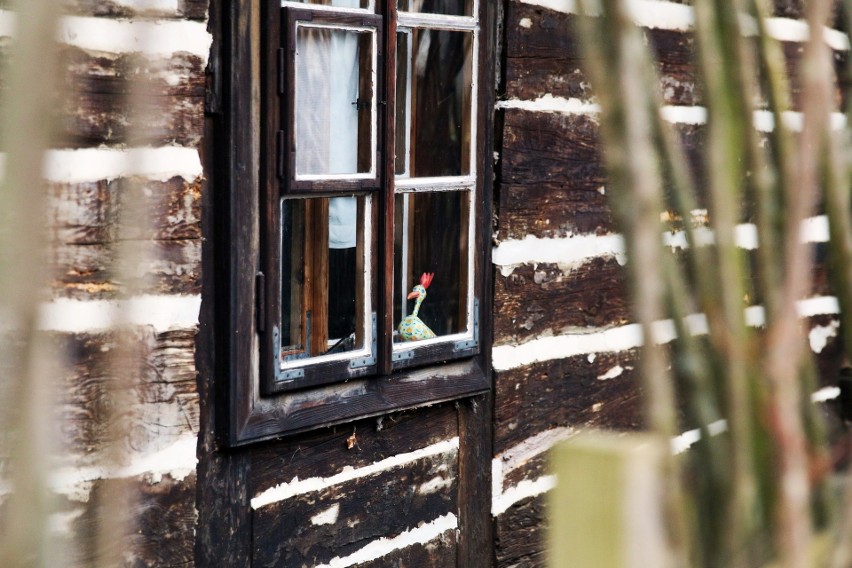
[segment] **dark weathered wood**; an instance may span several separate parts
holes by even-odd
[[[118,340],[115,333],[79,334],[64,334],[56,336],[57,350],[66,355],[68,372],[61,376],[61,409],[63,444],[68,457],[78,465],[96,459],[109,443],[110,389],[117,389],[116,382],[120,382],[124,409],[119,418],[128,434],[126,450],[131,453],[153,451],[199,430],[199,407],[194,364],[195,350],[195,329],[155,333],[149,328],[135,328],[121,333],[130,333],[136,350],[119,378],[113,376],[114,366],[112,350]]]
[[[112,0],[62,0],[61,6],[65,12],[73,15],[119,18],[148,17],[202,20],[206,18],[209,0],[179,0],[177,10],[137,9],[124,3],[119,3]]]
[[[522,568],[542,568],[547,565],[545,555],[545,532],[547,528],[547,520],[544,495],[525,499],[514,505],[495,519],[495,545],[497,561],[495,565],[499,568],[517,567]]]
[[[459,435],[456,409],[452,403],[432,407],[395,413],[329,428],[275,442],[260,445],[254,448],[251,454],[251,492],[253,496],[284,481],[289,481],[296,476],[302,479],[313,477],[330,477],[347,467],[360,468],[402,453],[408,453]],[[352,449],[348,447],[347,439],[354,434],[356,443]]]
[[[598,327],[626,322],[630,317],[629,299],[626,286],[626,274],[624,269],[614,258],[596,257],[584,264],[564,272],[559,266],[551,264],[523,265],[516,267],[510,276],[504,277],[498,271],[495,276],[495,287],[494,338],[495,345],[518,343],[550,332],[558,334],[569,328]]]
[[[125,212],[123,204],[130,191],[138,193],[133,200],[143,206],[150,222],[150,230],[143,233],[124,234],[124,238],[146,238],[160,240],[201,239],[200,220],[201,179],[188,182],[178,176],[164,182],[146,180],[132,183],[125,179],[107,180],[71,184],[65,183],[49,183],[47,218],[55,240],[68,244],[99,244],[115,241],[122,214],[131,215],[135,212]]]
[[[640,390],[636,371],[638,351],[632,350],[627,352],[577,356],[534,364],[507,371],[496,372],[495,409],[495,453],[502,452],[542,431],[558,426],[594,426],[618,429],[634,429],[641,426]],[[618,377],[603,380],[599,378],[618,365],[625,369]]]
[[[196,480],[194,473],[181,480],[174,479],[167,475],[155,483],[145,476],[129,478],[94,480],[87,500],[83,503],[67,503],[72,511],[82,509],[81,515],[72,517],[69,528],[74,536],[69,558],[62,558],[71,566],[78,567],[97,565],[97,549],[96,536],[103,533],[100,523],[99,508],[103,506],[105,499],[119,496],[127,504],[126,508],[115,509],[124,513],[126,518],[114,520],[119,524],[123,523],[127,532],[119,542],[101,544],[116,558],[124,558],[129,566],[162,566],[175,567],[192,565],[196,520],[195,502]]]
[[[456,510],[457,452],[451,452],[423,458],[409,464],[305,494],[262,507],[254,511],[253,520],[254,551],[253,562],[255,566],[289,566],[325,564],[335,557],[346,557],[380,538],[390,538]],[[313,521],[312,517],[327,511],[336,506],[337,514],[333,523],[323,524]],[[438,489],[431,489],[437,483]]]
[[[67,244],[59,242],[51,247],[54,276],[53,289],[55,294],[77,298],[86,297],[90,299],[113,296],[118,287],[114,277],[114,266],[115,250],[113,244]],[[133,241],[129,245],[146,251],[146,256],[153,260],[138,268],[146,281],[144,288],[145,293],[158,294],[195,294],[199,293],[200,259],[200,242],[194,239],[182,240]]]
[[[459,543],[457,563],[458,568],[491,567],[493,558],[491,552],[493,545],[492,525],[490,511],[490,499],[486,498],[491,486],[492,430],[492,413],[493,397],[489,393],[460,402],[458,406],[460,446],[458,472],[459,477],[458,494]]]
[[[358,568],[405,568],[409,567],[426,568],[444,568],[453,566],[456,560],[456,542],[458,538],[456,530],[448,530],[428,543],[409,546],[391,553],[374,561],[358,564]]]

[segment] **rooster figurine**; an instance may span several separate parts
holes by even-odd
[[[406,297],[410,300],[416,298],[416,302],[412,313],[404,318],[398,326],[398,331],[403,341],[413,341],[434,338],[435,334],[417,315],[421,305],[427,294],[426,290],[430,285],[435,273],[423,273],[420,280],[420,284],[414,286],[411,293]]]

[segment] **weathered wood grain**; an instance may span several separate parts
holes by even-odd
[[[195,353],[195,330],[178,330],[156,333],[146,327],[128,330],[135,349],[131,359],[123,364],[121,375],[115,376],[112,358],[118,337],[111,333],[85,334],[56,334],[57,350],[65,355],[67,372],[60,375],[62,399],[59,408],[66,459],[71,465],[82,466],[97,460],[109,441],[109,419],[120,420],[127,437],[122,444],[122,450],[129,456],[157,451],[199,430],[199,408],[194,361]],[[120,416],[111,416],[113,402],[110,393],[113,388],[120,394],[123,410]]]
[[[499,345],[519,343],[547,333],[558,334],[573,328],[596,327],[624,323],[630,318],[625,269],[614,259],[598,257],[580,266],[565,271],[555,264],[522,265],[516,268],[510,275],[505,277],[498,271],[495,276],[494,344]]]
[[[638,349],[625,352],[573,357],[539,363],[496,373],[495,386],[495,453],[500,453],[547,429],[559,426],[592,426],[619,429],[635,429],[641,426],[641,393],[636,372]],[[609,379],[598,379],[617,366],[624,368],[619,376]]]
[[[99,532],[102,520],[98,516],[105,499],[120,496],[127,503],[127,507],[119,510],[125,512],[125,518],[114,521],[125,523],[127,533],[121,542],[105,543],[108,550],[122,560],[124,566],[148,566],[177,567],[193,565],[193,550],[196,519],[195,502],[196,480],[194,473],[179,481],[166,475],[155,484],[145,476],[120,479],[102,479],[94,482],[88,501],[74,508],[83,508],[82,513],[69,524],[74,546],[67,561],[73,567],[91,566],[97,564],[97,544],[94,539]]]
[[[329,477],[348,467],[357,469],[396,455],[413,451],[458,436],[458,424],[457,411],[451,403],[427,408],[390,414],[383,417],[359,421],[348,425],[334,427],[278,442],[269,443],[255,448],[251,456],[251,492],[253,496],[284,481],[288,481],[297,476],[301,479],[312,477]],[[346,441],[354,432],[356,445],[350,449]]]
[[[448,530],[435,539],[425,544],[417,544],[400,549],[374,561],[358,564],[358,568],[449,568],[462,565],[456,563],[456,543],[458,539],[456,530]]]
[[[403,466],[268,505],[254,512],[253,521],[254,555],[252,560],[256,566],[291,566],[324,564],[336,557],[346,557],[381,537],[390,538],[456,510],[457,473],[457,451],[421,459]],[[335,511],[328,520],[319,520],[317,515],[331,510]]]
[[[113,297],[119,285],[114,276],[115,248],[114,243],[75,244],[55,243],[51,248],[51,265],[54,271],[53,291],[55,295],[82,299],[105,298]],[[129,241],[125,243],[128,247],[139,250],[149,261],[139,265],[133,277],[143,281],[142,292],[150,294],[195,294],[199,293],[200,261],[200,241],[196,239],[173,239],[175,240]]]
[[[53,240],[68,244],[86,245],[108,243],[116,240],[122,215],[135,215],[139,212],[127,210],[128,197],[133,197],[130,201],[142,208],[149,221],[147,229],[130,233],[123,227],[123,238],[164,240],[201,239],[200,219],[201,179],[189,182],[177,176],[165,182],[137,179],[120,179],[70,184],[66,183],[48,183],[48,200],[46,214]]]
[[[66,13],[76,15],[120,18],[143,17],[149,17],[202,20],[207,17],[208,4],[209,0],[178,0],[176,9],[152,8],[150,4],[139,3],[140,9],[125,2],[119,3],[114,0],[62,0],[61,6]]]
[[[495,519],[495,544],[498,568],[542,568],[547,565],[545,555],[545,532],[547,528],[547,520],[544,495],[525,499],[514,505]]]

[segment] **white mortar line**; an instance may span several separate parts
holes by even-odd
[[[41,330],[71,333],[95,332],[111,328],[118,319],[130,325],[149,325],[159,332],[171,329],[193,328],[198,325],[201,300],[200,295],[146,295],[119,301],[113,300],[79,300],[63,298],[57,298],[40,306],[38,326]]]
[[[830,386],[819,389],[819,390],[811,394],[811,401],[815,403],[824,403],[838,398],[841,393],[840,388],[836,386]]]
[[[635,24],[641,27],[680,31],[693,30],[695,23],[694,9],[690,6],[679,3],[655,0],[633,0],[628,3],[628,8]],[[766,25],[769,36],[779,41],[804,42],[810,37],[807,22],[789,18],[771,17],[766,19]],[[521,0],[522,3],[541,7],[567,14],[579,14],[581,10],[576,0]],[[824,32],[825,41],[834,50],[848,50],[850,46],[848,36],[841,31],[825,27]],[[756,34],[756,26],[750,17],[746,16],[741,19],[742,31],[748,35]],[[597,2],[589,13],[596,16],[601,12]]]
[[[559,442],[571,438],[577,431],[571,427],[558,427],[543,431],[498,454],[494,459],[502,463],[500,470],[503,475],[510,473],[530,460],[547,451]]]
[[[112,0],[117,4],[138,10],[147,10],[165,12],[177,13],[179,7],[178,4],[178,0]]]
[[[448,513],[430,522],[403,532],[393,538],[379,538],[353,553],[345,557],[335,557],[326,564],[320,565],[316,568],[346,568],[363,563],[374,561],[384,557],[392,552],[418,544],[425,544],[439,537],[445,532],[458,529],[458,519],[453,513]]]
[[[499,101],[495,104],[495,108],[500,109],[515,109],[539,112],[553,112],[565,114],[597,114],[601,111],[599,104],[587,101],[577,98],[568,98],[557,96],[550,94],[546,94],[536,99],[530,100],[524,100],[515,98]]]
[[[588,328],[561,335],[541,337],[516,345],[502,345],[494,347],[492,351],[493,368],[499,372],[529,365],[538,362],[569,358],[573,356],[611,352],[620,352],[639,347],[643,344],[642,330],[639,324],[634,323],[621,326],[603,329],[599,328]],[[839,305],[835,297],[813,297],[802,300],[796,303],[800,317],[809,317],[817,315],[829,315],[839,313]],[[673,320],[663,320],[654,323],[652,330],[655,344],[666,344],[675,338],[675,326]],[[693,335],[702,335],[707,333],[706,317],[702,314],[692,314],[686,318],[687,327]],[[758,327],[764,324],[762,306],[753,306],[746,309],[745,313],[747,324]]]
[[[196,469],[197,463],[196,451],[197,445],[197,436],[190,433],[162,450],[150,454],[133,457],[129,465],[115,469],[111,469],[103,466],[67,467],[58,470],[50,475],[49,482],[50,487],[55,493],[64,495],[73,500],[83,502],[87,502],[93,482],[105,479],[130,478],[146,475],[151,476],[153,482],[158,483],[164,474],[180,482]]]
[[[126,149],[96,148],[70,150],[49,150],[44,156],[43,175],[49,181],[60,183],[80,183],[114,179],[131,176],[138,176],[157,181],[167,181],[173,177],[180,177],[190,182],[202,176],[203,170],[198,150],[193,148],[170,146]],[[4,155],[1,163],[5,163]]]
[[[206,65],[212,43],[212,36],[207,30],[206,22],[183,20],[135,20],[77,16],[64,16],[59,18],[56,37],[59,42],[87,50],[111,53],[143,53],[149,56],[160,57],[169,57],[179,52],[185,52],[199,57]],[[17,14],[9,10],[0,10],[0,37],[14,37],[17,26]],[[148,2],[140,8],[146,9],[154,2]]]
[[[492,262],[500,268],[505,277],[518,266],[524,264],[551,263],[569,267],[578,266],[584,262],[596,257],[614,257],[622,264],[626,261],[624,240],[622,234],[611,233],[603,235],[585,234],[545,238],[528,235],[522,239],[506,239],[492,249]],[[829,238],[829,229],[827,216],[822,215],[805,219],[800,227],[801,242],[812,243],[828,242]],[[758,245],[756,224],[744,223],[735,227],[735,242],[741,249],[754,250]],[[686,231],[667,232],[661,234],[663,244],[672,248],[688,248]],[[706,227],[699,227],[694,230],[700,247],[715,243],[715,236],[712,230]]]
[[[440,442],[412,452],[399,454],[357,469],[348,466],[335,475],[324,478],[317,477],[301,480],[296,476],[289,482],[283,483],[262,492],[251,500],[251,507],[256,510],[267,505],[291,498],[297,495],[318,491],[345,482],[369,476],[427,457],[457,451],[459,447],[459,437],[454,438]]]
[[[556,483],[556,475],[545,475],[533,481],[529,480],[523,480],[500,494],[497,498],[492,500],[491,514],[495,517],[500,515],[513,505],[522,500],[540,495],[549,491],[555,487]]]

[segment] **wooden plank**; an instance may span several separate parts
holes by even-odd
[[[177,330],[155,333],[149,328],[137,328],[129,331],[136,350],[121,376],[125,409],[119,417],[128,436],[124,449],[130,455],[156,451],[199,431],[199,408],[194,361],[195,353],[195,329]],[[114,381],[111,356],[118,337],[112,333],[64,335],[55,335],[58,350],[66,355],[68,372],[61,374],[61,399],[58,412],[61,417],[64,454],[72,464],[82,465],[99,460],[108,443],[110,410],[109,391]]]
[[[494,344],[498,345],[519,343],[544,334],[559,334],[571,328],[596,327],[626,323],[630,318],[630,309],[625,270],[614,258],[596,257],[578,267],[564,269],[554,264],[523,265],[516,267],[510,275],[503,277],[499,270],[495,275]]]
[[[150,230],[141,233],[125,234],[125,238],[143,238],[163,240],[201,239],[200,221],[201,179],[188,182],[179,176],[166,181],[117,179],[78,183],[48,183],[48,199],[46,215],[55,240],[68,244],[99,244],[115,241],[121,214],[132,215],[133,211],[124,211],[124,200],[130,191],[137,194],[132,201],[144,208],[149,220]]]
[[[496,564],[497,568],[544,568],[547,564],[545,556],[545,532],[548,527],[548,518],[546,514],[545,497],[540,495],[522,500],[497,517],[494,522],[495,528],[495,542]]]
[[[484,496],[491,486],[491,475],[493,398],[490,393],[459,402],[458,407],[460,447],[458,468],[459,472],[458,503],[459,535],[458,557],[456,565],[460,568],[492,567],[493,556],[490,552],[493,547],[493,535],[490,513],[490,500]]]
[[[435,539],[425,544],[417,544],[397,550],[377,560],[358,564],[358,568],[386,568],[390,567],[445,568],[453,566],[456,562],[457,530],[448,530]]]
[[[92,16],[116,18],[149,17],[176,19],[204,20],[207,16],[208,0],[177,0],[175,9],[152,7],[152,4],[140,3],[138,8],[123,2],[118,2],[114,0],[62,0],[62,6],[66,13],[83,16]]]
[[[390,414],[323,430],[259,447],[252,452],[251,462],[252,480],[251,491],[253,496],[284,481],[288,481],[297,476],[301,479],[313,477],[330,477],[349,467],[358,469],[399,454],[412,452],[458,435],[457,413],[453,404],[445,404],[427,408]],[[354,433],[356,445],[349,449],[347,441]]]
[[[253,520],[253,562],[260,566],[289,566],[325,564],[335,557],[347,557],[380,538],[391,538],[456,510],[457,470],[457,452],[427,457],[392,469],[271,504],[254,511]]]
[[[625,352],[580,356],[544,362],[496,373],[495,388],[495,453],[500,453],[545,430],[558,426],[592,426],[622,430],[638,429],[641,425],[641,404],[637,373],[638,349]],[[613,378],[603,379],[608,373],[621,366],[621,373]]]
[[[114,296],[117,286],[112,273],[115,252],[113,244],[86,244],[82,245],[57,243],[51,249],[54,272],[53,290],[56,295],[82,299],[105,298]],[[197,239],[178,240],[132,241],[129,246],[142,248],[151,260],[139,269],[146,281],[144,292],[150,294],[195,294],[199,293],[200,259],[200,243]]]

